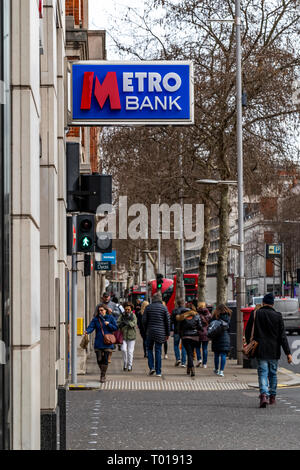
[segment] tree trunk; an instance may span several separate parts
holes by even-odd
[[[211,208],[210,203],[206,200],[204,207],[204,240],[203,245],[200,252],[199,266],[198,289],[198,302],[205,302],[206,279],[207,273],[207,263],[209,251],[210,243],[210,220]]]
[[[219,214],[219,249],[218,260],[217,283],[217,304],[225,304],[227,301],[228,270],[228,253],[229,231],[229,186],[222,186],[221,193],[220,207]]]

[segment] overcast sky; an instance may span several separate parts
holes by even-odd
[[[89,29],[105,29],[107,32],[107,59],[110,60],[121,58],[118,53],[113,46],[113,44],[109,36],[110,25],[112,24],[112,17],[116,18],[121,17],[125,7],[129,7],[138,8],[143,10],[143,0],[89,0]]]

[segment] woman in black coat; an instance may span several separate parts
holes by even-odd
[[[230,322],[232,311],[228,307],[223,304],[221,304],[216,307],[211,320],[223,320],[228,326],[228,328],[223,330],[219,336],[212,338],[212,350],[214,353],[214,360],[215,366],[214,373],[224,378],[224,370],[226,363],[226,359],[227,355],[230,350],[230,341],[229,330]]]
[[[193,362],[193,356],[195,347],[199,347],[199,334],[202,330],[202,325],[200,317],[196,310],[187,308],[180,314],[176,315],[176,321],[178,322],[178,326],[179,334],[182,340],[183,345],[187,353],[188,360],[187,369],[187,374],[194,378],[195,374],[195,370]]]

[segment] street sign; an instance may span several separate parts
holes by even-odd
[[[95,261],[95,271],[110,271],[111,269],[111,262],[107,261]]]
[[[133,125],[137,124],[160,125],[182,125],[194,123],[193,65],[191,61],[127,61],[121,62],[95,61],[80,61],[72,63],[71,118],[69,125],[73,126],[118,125]]]
[[[266,257],[269,258],[277,257],[281,257],[281,244],[266,244]]]
[[[114,250],[110,253],[102,253],[102,261],[110,261],[112,265],[115,265],[116,263],[116,250]]]

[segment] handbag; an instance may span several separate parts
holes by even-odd
[[[100,321],[100,317],[99,319],[100,325],[103,337],[104,344],[109,345],[115,344],[116,342],[116,338],[114,334],[104,334],[104,333],[101,320]]]
[[[255,340],[253,339],[254,337],[254,330],[256,314],[256,310],[254,313],[254,318],[251,333],[250,341],[248,344],[244,344],[242,351],[245,356],[249,359],[254,357],[254,355],[259,343]]]
[[[81,348],[83,349],[87,349],[87,347],[89,343],[89,337],[86,335],[84,335],[81,340],[80,345]]]
[[[118,330],[113,333],[116,339],[116,344],[121,344],[119,345],[123,344],[123,334],[121,330],[120,329]]]
[[[217,320],[212,320],[210,324],[207,329],[207,336],[210,340],[219,336],[225,331],[229,328],[228,323],[223,320],[219,320],[215,319]]]

